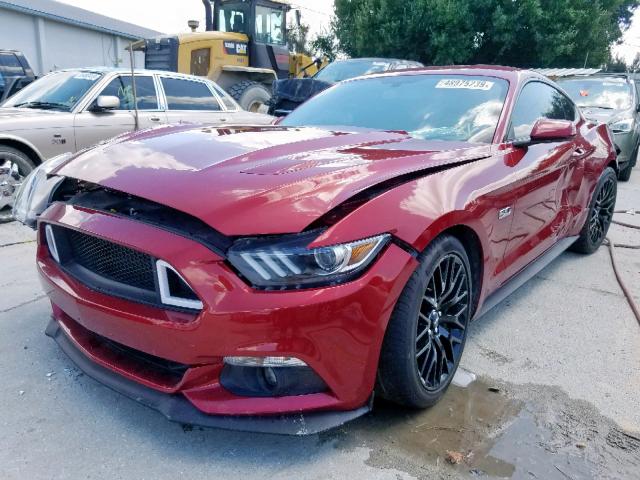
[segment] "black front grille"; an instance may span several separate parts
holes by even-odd
[[[159,278],[156,269],[156,258],[146,253],[82,232],[60,226],[46,225],[45,229],[51,228],[55,241],[60,267],[67,273],[92,290],[138,302],[173,310],[193,312],[202,308],[199,298],[188,284],[174,271],[166,267],[166,275]],[[160,281],[166,281],[169,296],[161,295],[159,285]],[[175,299],[181,300],[196,301],[192,306],[175,303]],[[47,240],[49,236],[43,235]]]
[[[146,290],[155,291],[154,259],[150,255],[89,235],[73,230],[66,230],[66,236],[72,258],[74,262],[102,277],[119,283]]]

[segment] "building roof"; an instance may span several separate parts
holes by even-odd
[[[532,70],[542,75],[549,77],[561,77],[579,75],[592,75],[597,73],[601,71],[601,69],[595,68],[537,68]]]
[[[51,0],[14,0],[8,1],[0,0],[0,9],[6,9],[84,28],[114,35],[133,40],[154,37],[162,33],[88,11],[74,6]]]

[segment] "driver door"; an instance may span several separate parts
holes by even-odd
[[[76,115],[74,121],[75,137],[77,150],[92,146],[101,141],[129,131],[133,131],[135,127],[135,117],[132,82],[130,75],[118,75],[109,82],[89,105],[86,109]],[[135,75],[135,81],[139,123],[139,128],[143,129],[167,123],[166,112],[161,108],[158,98],[156,84],[152,75]],[[119,97],[121,108],[107,111],[92,111],[96,100],[99,95]]]
[[[511,124],[504,148],[512,151],[504,158],[511,170],[514,204],[506,206],[500,212],[501,217],[513,216],[512,225],[500,270],[502,281],[507,280],[543,253],[556,242],[568,226],[571,214],[567,193],[575,164],[580,152],[578,136],[572,139],[555,141],[516,148],[509,144],[515,139],[528,136],[536,120],[543,118],[576,121],[577,113],[573,104],[567,97],[550,85],[539,81],[533,81],[523,87],[512,113]]]

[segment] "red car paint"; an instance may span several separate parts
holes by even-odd
[[[408,173],[424,171],[360,204],[333,223],[311,246],[329,245],[389,232],[398,240],[419,252],[446,229],[463,229],[478,238],[482,262],[477,313],[488,296],[563,237],[576,235],[584,223],[591,194],[604,167],[616,161],[607,127],[588,125],[581,117],[575,122],[575,138],[519,148],[504,141],[511,111],[521,87],[529,80],[548,81],[534,73],[504,68],[461,67],[404,72],[388,75],[454,74],[492,76],[509,81],[509,92],[491,145],[416,140],[403,132],[365,130],[348,133],[317,128],[265,127],[170,127],[124,136],[81,154],[55,172],[148,199],[193,215],[227,236],[300,232],[364,189]],[[373,390],[381,345],[389,317],[398,297],[418,261],[407,250],[392,242],[363,276],[342,285],[296,291],[258,291],[246,284],[222,258],[193,240],[134,220],[57,202],[40,217],[40,228],[46,222],[84,231],[169,261],[201,297],[205,308],[196,316],[123,300],[91,290],[61,270],[49,254],[40,229],[37,263],[44,287],[51,299],[55,318],[80,350],[94,361],[126,377],[163,392],[183,394],[197,409],[210,414],[261,414],[332,409],[348,411],[366,403]],[[270,398],[240,397],[227,392],[218,382],[223,357],[247,354],[293,356],[305,361],[330,387],[326,393]],[[152,376],[91,344],[92,332],[137,350],[191,366],[177,383]],[[547,122],[539,125],[539,134],[548,136],[555,126]],[[499,220],[499,211],[508,206],[514,211],[508,220]]]

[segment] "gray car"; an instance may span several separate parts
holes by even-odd
[[[135,128],[134,97],[131,72],[123,69],[87,68],[63,70],[49,74],[23,89],[0,106],[0,221],[8,220],[15,190],[30,171],[44,160],[63,153],[77,151]],[[265,125],[273,122],[273,116],[243,111],[235,101],[214,82],[200,77],[158,71],[140,70],[135,72],[135,88],[139,129],[171,123],[201,123],[211,125]]]
[[[581,109],[585,117],[589,120],[597,122],[607,123],[613,133],[616,146],[619,150],[618,159],[619,167],[618,180],[623,181],[629,180],[633,168],[637,161],[640,136],[640,103],[637,90],[633,80],[628,74],[597,74],[586,76],[572,76],[560,78],[556,80]]]

